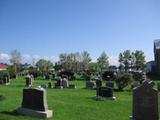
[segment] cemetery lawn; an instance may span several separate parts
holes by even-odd
[[[85,86],[85,82],[83,81],[69,81],[69,83],[73,83],[77,85],[77,89],[54,89],[56,88],[50,89],[46,89],[47,93],[47,97],[49,110],[53,110],[53,117],[48,120],[129,120],[129,116],[131,115],[132,107],[131,108],[132,102],[132,93],[128,91],[120,92],[114,92],[114,96],[116,97],[116,101],[109,100],[101,101],[97,101],[93,98],[96,94],[96,90],[89,90],[84,88]],[[6,86],[4,85],[0,85],[0,95],[6,96],[4,100],[0,101],[0,120],[39,120],[39,118],[30,117],[26,116],[18,115],[15,111],[17,108],[21,106],[22,98],[22,91],[25,85],[25,79],[21,78],[16,80],[12,80],[10,85]],[[35,87],[42,84],[46,83],[47,85],[48,81],[46,80],[42,80],[38,79],[33,83]],[[53,83],[56,81],[52,81]]]

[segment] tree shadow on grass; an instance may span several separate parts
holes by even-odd
[[[19,115],[17,111],[15,110],[13,111],[4,111],[0,112],[2,114],[14,116],[18,116]]]

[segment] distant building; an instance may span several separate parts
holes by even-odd
[[[155,66],[158,74],[159,72],[160,74],[160,39],[156,39],[158,40],[154,40],[154,54],[155,62]]]
[[[5,70],[7,70],[8,66],[7,64],[0,63],[0,71]]]

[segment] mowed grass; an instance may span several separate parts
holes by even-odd
[[[96,90],[89,90],[84,88],[85,86],[85,82],[83,81],[72,81],[69,83],[74,83],[77,85],[77,89],[46,89],[47,93],[47,96],[48,106],[50,110],[53,110],[53,117],[48,120],[128,120],[132,110],[131,105],[132,107],[132,93],[128,91],[120,92],[114,92],[114,96],[116,97],[116,101],[109,100],[101,101],[97,101],[93,99],[96,94]],[[0,85],[0,95],[5,95],[6,99],[2,101],[0,101],[0,120],[39,120],[39,118],[30,117],[26,116],[18,115],[15,111],[17,108],[21,106],[23,89],[25,85],[25,79],[21,78],[22,79],[12,80],[10,86]],[[38,79],[40,80],[35,80],[34,84],[33,82],[34,86],[35,87],[42,84],[48,83],[48,81],[46,80],[42,80]],[[52,81],[53,83],[56,81]]]

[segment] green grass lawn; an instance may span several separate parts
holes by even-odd
[[[114,101],[111,100],[99,101],[94,100],[93,97],[95,96],[96,92],[97,91],[93,90],[84,89],[85,85],[85,81],[74,81],[76,82],[71,81],[70,83],[74,83],[77,85],[77,89],[46,89],[47,93],[48,106],[50,110],[53,110],[54,116],[48,120],[128,120],[132,110],[131,106],[132,104],[132,96],[131,92],[123,91],[125,92],[114,92],[114,95],[117,99]],[[0,101],[0,120],[40,120],[37,118],[19,115],[14,112],[17,108],[21,106],[22,98],[22,91],[25,85],[25,80],[23,79],[20,79],[16,80],[12,80],[10,86],[0,85],[0,95],[5,95],[6,99],[2,101]],[[34,88],[35,87],[41,84],[48,83],[48,81],[44,80],[35,80],[34,84]],[[56,81],[51,81],[54,82]]]

